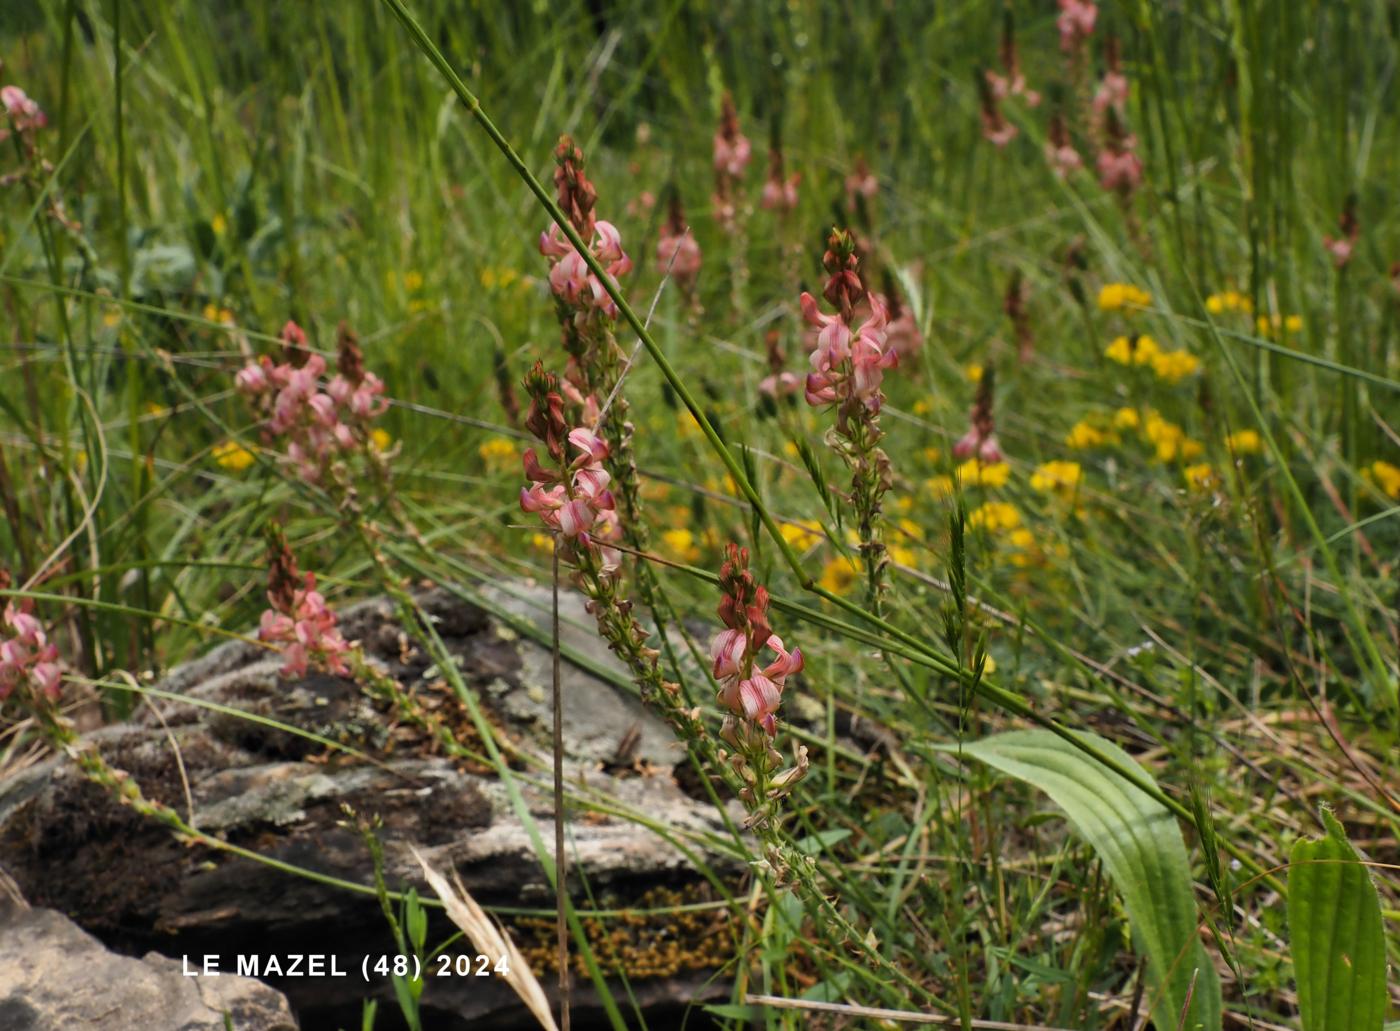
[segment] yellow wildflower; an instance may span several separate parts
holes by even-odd
[[[1130,284],[1110,283],[1101,288],[1098,297],[1098,307],[1104,311],[1115,311],[1127,308],[1132,309],[1144,308],[1152,303],[1152,297],[1150,293]]]
[[[895,500],[894,504],[895,510],[901,514],[906,514],[913,510],[914,499],[907,494],[902,494]]]
[[[1186,466],[1183,470],[1183,475],[1189,487],[1194,490],[1203,491],[1210,491],[1220,486],[1220,480],[1209,463],[1201,463]]]
[[[114,306],[106,309],[103,314],[102,319],[103,325],[108,328],[113,328],[120,324],[122,317],[122,312],[120,308]]]
[[[530,535],[530,542],[533,547],[547,554],[552,553],[553,547],[553,539],[550,535],[536,532]]]
[[[825,563],[819,582],[821,587],[835,594],[845,594],[857,583],[862,571],[862,565],[858,559],[839,556]]]
[[[951,495],[954,489],[953,479],[948,476],[937,476],[924,481],[924,488],[935,497],[941,497]]]
[[[1275,315],[1270,316],[1266,315],[1259,315],[1256,320],[1256,326],[1259,333],[1265,336],[1275,336],[1281,328],[1288,333],[1299,333],[1303,327],[1303,321],[1301,316],[1296,314],[1285,316]]]
[[[920,525],[907,518],[901,518],[896,521],[895,525],[903,534],[912,539],[917,540],[922,540],[924,535],[924,530]]]
[[[1117,439],[1115,435],[1104,431],[1085,420],[1081,420],[1072,427],[1065,437],[1065,443],[1069,448],[1082,450],[1102,446],[1109,443],[1116,443]]]
[[[668,554],[680,561],[692,564],[698,561],[701,556],[701,551],[695,542],[695,535],[687,528],[674,528],[664,531],[661,536],[663,543]]]
[[[1259,454],[1262,450],[1262,440],[1259,433],[1252,429],[1244,429],[1228,435],[1226,439],[1226,445],[1230,452],[1236,455]]]
[[[499,436],[495,436],[482,443],[477,449],[479,457],[491,469],[504,469],[515,463],[519,455],[515,442],[509,438]]]
[[[1006,485],[1010,478],[1010,466],[1004,462],[984,464],[975,459],[970,459],[958,465],[955,474],[964,486],[972,486],[1001,487]]]
[[[422,289],[424,282],[424,278],[421,272],[415,270],[411,270],[403,273],[402,278],[402,283],[405,291],[409,293],[415,293]]]
[[[988,654],[984,656],[983,673],[985,675],[995,674],[997,668],[997,664],[992,656]]]
[[[234,315],[230,309],[216,305],[212,303],[207,303],[204,308],[202,314],[205,321],[231,325],[236,321]]]
[[[967,364],[964,370],[968,380],[974,384],[980,383],[984,373],[984,367],[981,363],[973,362]]]
[[[701,432],[699,425],[688,410],[681,410],[676,417],[677,421],[676,426],[678,436],[683,439],[699,436]]]
[[[799,552],[805,552],[826,538],[821,524],[814,520],[803,520],[793,523],[785,522],[779,525],[779,533],[786,542]]]
[[[1400,467],[1386,461],[1376,460],[1365,470],[1366,475],[1375,482],[1381,491],[1393,499],[1400,500]]]
[[[663,480],[648,479],[642,482],[640,489],[641,495],[645,500],[658,502],[666,500],[671,492],[671,485]]]
[[[892,544],[887,546],[887,555],[894,564],[913,569],[917,564],[917,556],[914,550],[905,546]]]
[[[236,441],[226,440],[214,446],[211,453],[218,465],[233,472],[240,472],[245,470],[253,464],[255,460],[253,453]]]
[[[221,236],[227,231],[227,221],[225,217],[222,213],[215,213],[210,220],[210,228],[216,236]]]
[[[162,417],[170,413],[167,407],[152,401],[147,401],[144,406],[144,409],[148,415],[156,417]]]
[[[480,272],[479,277],[482,286],[488,290],[504,290],[513,284],[519,277],[519,273],[514,269],[506,267],[487,267]]]
[[[1252,303],[1249,297],[1233,289],[1229,289],[1219,293],[1210,295],[1206,300],[1205,305],[1208,312],[1213,315],[1217,315],[1227,312],[1250,312],[1252,308]]]
[[[1056,460],[1041,464],[1032,475],[1029,482],[1034,489],[1044,492],[1071,493],[1076,489],[1082,477],[1082,470],[1079,463],[1070,461]]]
[[[932,410],[932,405],[926,398],[921,398],[914,402],[911,408],[914,415],[921,416],[927,416]]]
[[[382,452],[388,451],[393,442],[392,438],[388,432],[382,428],[375,427],[371,432],[369,436],[369,441],[370,445],[375,451]]]
[[[1140,414],[1137,409],[1129,407],[1121,407],[1114,413],[1113,422],[1114,427],[1120,429],[1135,429],[1139,427],[1141,420]]]
[[[1105,351],[1105,356],[1119,364],[1128,365],[1149,365],[1161,354],[1161,349],[1153,338],[1145,334],[1132,337],[1120,336],[1114,339]]]
[[[1005,502],[987,502],[972,511],[968,518],[968,525],[975,529],[984,529],[990,533],[1014,529],[1020,525],[1021,519],[1019,512],[1013,505]]]
[[[1194,355],[1184,350],[1157,353],[1150,359],[1154,373],[1161,379],[1172,385],[1199,370],[1201,362]]]
[[[1203,445],[1196,441],[1188,439],[1181,427],[1164,419],[1157,412],[1150,412],[1143,429],[1146,438],[1154,447],[1157,460],[1164,462],[1170,462],[1179,458],[1187,462],[1203,453]]]
[[[931,464],[936,463],[942,455],[938,448],[929,446],[922,449],[920,453],[922,458]]]

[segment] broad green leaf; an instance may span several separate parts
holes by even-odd
[[[1331,811],[1324,807],[1321,811],[1327,836],[1314,840],[1300,840],[1291,851],[1288,881],[1288,918],[1303,1031],[1380,1031],[1387,1003],[1385,947],[1378,894],[1368,872]]]
[[[1188,856],[1179,826],[1169,811],[1139,788],[1047,730],[1025,730],[996,735],[961,747],[961,753],[1042,790],[1063,810],[1080,836],[1094,849],[1123,898],[1135,944],[1146,959],[1146,975],[1153,1022],[1158,1031],[1177,1031],[1177,1027],[1214,1031],[1221,1028],[1221,995],[1218,977],[1198,935],[1198,919]],[[1153,779],[1117,746],[1091,733],[1077,732],[1079,737],[1122,766],[1139,770],[1145,783]],[[1191,1012],[1183,1025],[1180,1019],[1190,992]]]

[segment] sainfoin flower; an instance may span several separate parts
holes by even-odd
[[[42,128],[47,124],[46,116],[37,103],[18,86],[11,84],[0,88],[0,103],[14,128],[21,132]],[[8,136],[8,131],[2,131],[0,135],[0,140]]]
[[[788,213],[795,209],[798,203],[798,194],[797,187],[800,180],[800,172],[784,177],[784,160],[781,148],[775,143],[769,151],[769,173],[761,194],[760,206],[766,210]]]
[[[524,382],[532,398],[526,425],[545,445],[550,465],[544,465],[534,447],[527,449],[521,459],[529,485],[520,489],[521,510],[538,515],[545,526],[559,535],[570,550],[569,559],[574,562],[596,552],[598,573],[609,576],[620,566],[620,553],[613,545],[623,536],[610,486],[610,476],[603,465],[609,454],[608,444],[592,429],[583,425],[569,430],[563,420],[563,399],[557,391],[557,380],[536,363]],[[579,453],[565,465],[565,441]]]
[[[1095,26],[1097,14],[1097,5],[1091,0],[1058,0],[1059,10],[1056,23],[1060,36],[1061,51],[1068,53],[1076,51],[1092,34]]]
[[[692,292],[701,267],[701,250],[692,233],[688,229],[679,196],[673,195],[667,221],[663,227],[656,249],[657,267],[662,275],[670,275],[686,295]]]
[[[807,375],[805,395],[809,404],[816,406],[858,399],[872,412],[878,412],[883,402],[881,389],[884,370],[897,366],[898,354],[888,343],[888,313],[884,304],[876,295],[868,295],[871,314],[854,332],[841,315],[824,315],[812,295],[804,291],[800,300],[803,316],[817,342],[810,359],[813,371]]]
[[[318,482],[338,453],[350,451],[368,440],[368,423],[387,409],[382,380],[364,369],[363,358],[353,335],[342,323],[337,375],[322,390],[321,381],[328,368],[323,356],[305,350],[305,333],[291,320],[282,329],[285,361],[275,364],[265,354],[235,375],[235,385],[265,417],[265,436],[285,440],[287,458],[307,482]]]
[[[0,702],[26,685],[38,696],[56,701],[59,693],[61,670],[56,647],[49,642],[41,623],[32,613],[31,602],[25,600],[18,603],[11,601],[6,604],[0,624]]]
[[[730,543],[720,574],[720,584],[723,595],[718,612],[726,628],[714,637],[711,644],[713,673],[720,686],[719,701],[731,713],[761,727],[770,736],[776,735],[776,715],[788,677],[801,671],[804,662],[800,649],[787,650],[782,640],[772,632],[767,620],[769,598],[766,588],[756,584],[748,566],[748,550]]]
[[[539,251],[551,261],[549,280],[551,290],[558,299],[572,307],[582,309],[595,309],[615,320],[619,310],[601,282],[592,272],[586,262],[555,224],[540,235]],[[614,281],[631,270],[632,262],[622,248],[620,234],[612,223],[598,219],[589,246],[590,251]]]
[[[1061,179],[1083,167],[1083,159],[1072,143],[1069,131],[1062,114],[1057,111],[1050,119],[1045,148],[1046,159],[1055,175]]]
[[[953,445],[953,456],[960,461],[975,460],[980,464],[991,465],[1002,462],[1004,457],[996,437],[993,411],[995,371],[986,367],[979,379],[976,397],[970,416],[969,430]]]
[[[351,646],[341,637],[337,617],[318,590],[314,573],[306,572],[302,587],[294,590],[290,600],[276,598],[269,591],[269,598],[273,606],[262,613],[258,633],[259,640],[281,645],[284,662],[281,672],[284,676],[304,675],[313,664],[341,676],[350,672],[344,658]]]
[[[714,138],[713,158],[716,172],[733,180],[741,179],[752,157],[751,143],[740,131],[736,108],[731,94],[726,92],[722,100],[720,124]]]

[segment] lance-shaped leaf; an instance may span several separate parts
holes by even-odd
[[[1078,833],[1095,851],[1123,899],[1136,946],[1146,959],[1146,975],[1153,1022],[1158,1031],[1177,1031],[1178,1027],[1211,1031],[1221,1028],[1221,993],[1218,977],[1198,935],[1198,917],[1188,856],[1180,829],[1172,813],[1140,788],[1047,730],[1029,730],[1000,734],[961,747],[961,753],[1044,791],[1065,813]],[[1144,783],[1152,782],[1151,776],[1115,745],[1091,733],[1077,732],[1078,736],[1124,768],[1138,771]],[[1182,1022],[1189,998],[1191,1008]]]
[[[1386,959],[1379,896],[1368,872],[1331,811],[1324,807],[1321,812],[1327,835],[1317,840],[1300,840],[1291,851],[1288,881],[1288,918],[1303,1031],[1380,1031],[1387,1003],[1385,976]]]

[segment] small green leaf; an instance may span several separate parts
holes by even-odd
[[[1388,999],[1385,981],[1385,947],[1378,894],[1368,872],[1331,811],[1325,807],[1321,810],[1327,836],[1314,840],[1300,840],[1291,851],[1288,881],[1288,920],[1291,936],[1303,1031],[1380,1031]]]
[[[1153,1022],[1158,1031],[1177,1031],[1178,1027],[1216,1031],[1221,1027],[1221,992],[1217,974],[1199,938],[1197,913],[1189,861],[1180,828],[1170,812],[1141,789],[1047,730],[1030,730],[1001,734],[962,746],[960,752],[1044,791],[1065,813],[1081,837],[1094,849],[1123,898],[1137,948],[1147,958],[1146,975]],[[1145,782],[1153,779],[1120,748],[1089,732],[1077,732],[1077,736],[1124,767],[1139,770]],[[1180,1022],[1194,974],[1195,982],[1188,1018]]]

